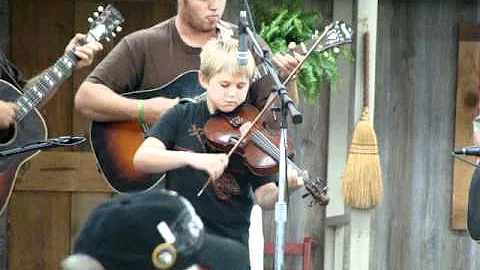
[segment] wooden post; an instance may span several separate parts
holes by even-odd
[[[345,241],[347,234],[346,227],[349,217],[345,215],[345,208],[341,194],[341,175],[345,167],[353,124],[348,124],[354,119],[351,119],[351,101],[353,97],[354,73],[354,66],[349,62],[342,62],[338,66],[341,79],[339,83],[332,87],[332,92],[330,96],[328,139],[329,137],[328,148],[327,179],[329,188],[330,202],[326,209],[324,268],[325,270],[344,269],[345,247]],[[355,0],[335,0],[333,6],[333,20],[342,20],[350,24],[353,22]]]
[[[362,87],[363,69],[362,65],[363,61],[359,61],[364,56],[361,55],[363,46],[362,37],[367,30],[370,34],[370,43],[369,58],[370,68],[369,89],[371,89],[369,99],[371,120],[373,121],[374,112],[375,84],[375,64],[377,17],[378,1],[364,0],[355,1],[341,0],[334,0],[334,19],[348,21],[356,21],[358,25],[354,28],[356,32],[356,42],[355,69],[348,67],[340,67],[342,77],[342,81],[337,87],[336,91],[332,91],[330,105],[328,169],[327,168],[329,191],[332,200],[327,208],[326,218],[325,259],[324,270],[343,269],[368,270],[370,265],[370,240],[372,211],[364,211],[345,208],[341,194],[341,179],[346,163],[346,159],[351,140],[354,124],[358,122],[362,107],[363,88]],[[351,20],[350,17],[356,17],[356,20]],[[355,5],[357,11],[354,15]],[[354,107],[352,110],[345,109]],[[350,89],[354,89],[353,93]]]
[[[363,59],[362,50],[364,46],[362,38],[364,33],[368,32],[370,37],[369,56],[368,62],[370,65],[370,70],[368,86],[371,91],[369,93],[370,115],[370,119],[373,123],[374,114],[375,84],[376,42],[377,36],[377,19],[378,1],[366,0],[359,0],[357,8],[357,18],[356,49],[357,53],[356,57],[355,88],[355,96],[354,109],[355,123],[357,122],[362,110],[363,86],[363,61],[359,59]],[[351,217],[350,222],[350,243],[348,260],[349,269],[362,270],[368,270],[370,266],[370,257],[371,219],[374,210],[363,211],[363,210],[352,209],[350,212]]]

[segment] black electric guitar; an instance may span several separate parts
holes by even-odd
[[[469,188],[468,206],[467,215],[467,229],[469,234],[472,239],[476,241],[480,241],[480,169],[475,169],[474,173],[473,173]]]
[[[30,142],[45,140],[47,137],[47,127],[37,107],[47,100],[59,85],[70,76],[78,60],[73,51],[69,51],[56,61],[56,63],[35,79],[35,82],[21,91],[6,81],[0,80],[0,100],[5,101],[13,102],[20,108],[15,120],[15,123],[6,130],[0,131],[0,151],[23,146]],[[115,32],[121,31],[120,25],[124,20],[120,12],[110,5],[106,7],[99,7],[97,12],[94,13],[94,19],[89,17],[90,28],[86,36],[86,44],[97,41],[108,40],[116,35]],[[0,214],[3,213],[14,186],[15,180],[20,166],[39,151],[27,152],[0,158]]]
[[[109,185],[117,192],[135,192],[148,190],[158,184],[164,174],[151,174],[142,172],[135,169],[133,165],[133,156],[144,140],[145,132],[149,130],[149,126],[142,126],[136,121],[102,122],[97,122],[93,121],[91,126],[90,135],[92,147],[102,172]],[[204,99],[205,95],[205,90],[198,84],[198,70],[192,70],[181,74],[168,83],[158,88],[127,93],[122,95],[134,99],[147,99],[156,97],[179,98],[193,102]],[[292,50],[304,56],[317,42],[316,51],[322,51],[337,46],[352,42],[352,32],[350,27],[346,24],[342,22],[335,22],[328,26],[324,32],[320,37],[315,37],[298,45]],[[254,79],[259,79],[265,74],[261,71],[265,70],[260,66],[258,69],[258,74]]]

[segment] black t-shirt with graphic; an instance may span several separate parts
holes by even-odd
[[[188,199],[193,205],[204,223],[207,231],[222,236],[232,238],[247,244],[249,221],[253,200],[251,191],[265,184],[275,181],[276,176],[258,176],[251,173],[238,155],[232,155],[229,162],[229,167],[223,175],[207,188],[200,197],[195,196],[209,178],[207,173],[188,166],[166,172],[166,188],[177,192]],[[202,131],[205,124],[212,116],[209,112],[205,101],[197,104],[192,103],[180,104],[167,111],[150,131],[148,135],[156,138],[163,142],[168,150],[175,150],[190,151],[200,153],[213,153],[207,143]]]

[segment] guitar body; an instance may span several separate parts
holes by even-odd
[[[47,138],[47,128],[45,122],[37,109],[34,109],[21,121],[12,126],[7,130],[0,130],[0,152],[9,149],[20,147],[29,142],[44,140]],[[17,174],[21,165],[33,156],[40,151],[36,151],[32,152],[25,152],[0,158],[0,215],[5,210],[7,203],[12,192]],[[13,102],[19,98],[23,93],[6,81],[0,80],[0,100],[5,101]]]
[[[163,174],[151,174],[142,172],[135,169],[133,165],[133,156],[145,139],[145,131],[143,127],[136,121],[102,122],[92,122],[90,133],[91,145],[101,171],[109,185],[117,192],[132,192],[145,191],[157,185],[160,181]],[[183,73],[170,82],[158,88],[147,90],[132,92],[124,94],[125,97],[136,99],[146,99],[158,97],[175,98],[175,97],[186,98],[193,98],[205,92],[198,82],[198,71],[193,70]]]

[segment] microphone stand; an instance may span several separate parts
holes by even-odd
[[[276,71],[271,61],[271,57],[269,51],[262,48],[256,38],[256,34],[252,32],[248,25],[248,21],[244,19],[246,11],[240,11],[240,31],[245,30],[254,47],[256,53],[262,62],[267,72],[274,80],[273,91],[277,93],[280,101],[280,111],[281,115],[280,119],[280,143],[279,148],[280,152],[279,161],[278,192],[278,200],[275,205],[276,240],[275,241],[275,258],[274,262],[275,270],[284,270],[284,249],[286,233],[287,211],[287,203],[286,198],[288,190],[287,173],[287,153],[288,125],[287,116],[290,112],[293,124],[298,124],[302,122],[303,118],[301,114],[296,108],[292,100],[288,95],[285,85],[282,84]],[[245,0],[245,5],[248,11],[248,2]],[[253,25],[252,18],[250,17],[250,24]]]
[[[25,145],[18,147],[1,151],[0,152],[0,158],[7,157],[11,155],[42,149],[54,147],[65,146],[71,146],[80,144],[87,140],[85,137],[80,137],[63,136],[56,138],[52,138],[44,140],[31,142],[25,144]]]

